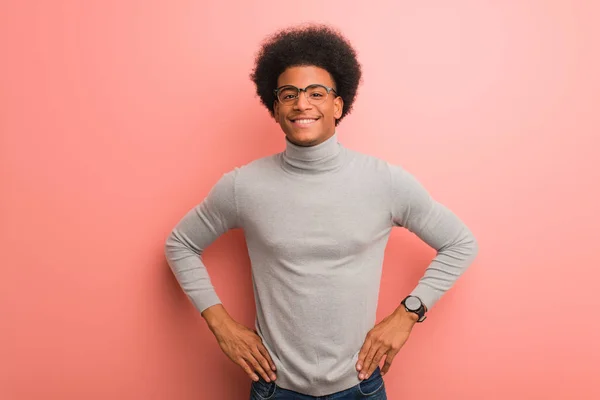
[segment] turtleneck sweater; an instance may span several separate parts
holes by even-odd
[[[477,244],[471,232],[455,214],[434,199],[414,177],[403,168],[374,157],[350,150],[341,145],[336,134],[314,147],[300,147],[286,140],[286,151],[257,160],[224,174],[204,199],[181,219],[167,239],[165,249],[167,260],[181,287],[199,311],[220,303],[202,259],[203,250],[227,230],[243,228],[251,264],[251,273],[256,306],[255,328],[277,367],[277,386],[312,396],[322,396],[347,389],[360,383],[355,366],[367,333],[375,324],[384,252],[392,227],[403,227],[413,233],[438,252],[410,294],[419,297],[429,310],[471,264],[477,252]],[[398,292],[398,302],[408,294]]]

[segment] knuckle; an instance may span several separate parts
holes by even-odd
[[[267,365],[268,363],[264,356],[261,356],[263,355],[259,353],[256,357],[256,360],[257,358],[259,364],[263,366]]]

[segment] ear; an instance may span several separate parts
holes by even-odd
[[[342,97],[338,96],[334,99],[334,116],[336,120],[341,118],[342,113],[343,111],[343,107],[344,103]]]

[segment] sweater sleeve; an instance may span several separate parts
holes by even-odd
[[[478,245],[473,235],[466,225],[452,212],[443,205],[434,200],[419,182],[409,173],[400,167],[390,165],[392,193],[392,215],[393,225],[403,227],[414,233],[422,240],[438,252],[428,267],[411,294],[420,298],[427,308],[431,309],[444,293],[449,290],[472,262],[478,251]]]
[[[235,197],[235,179],[236,169],[222,176],[203,201],[188,212],[178,223],[167,238],[165,245],[165,254],[169,265],[181,287],[197,309],[201,312],[213,305],[221,303],[213,287],[208,273],[202,259],[202,253],[212,242],[227,231],[238,227],[237,209]]]

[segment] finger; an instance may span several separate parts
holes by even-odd
[[[262,376],[265,381],[270,382],[271,382],[271,379],[260,364],[256,359],[253,354],[249,354],[245,359],[251,366],[253,370],[257,372],[260,376]]]
[[[374,358],[377,353],[379,346],[378,344],[373,344],[369,349],[364,361],[363,367],[359,376],[360,379],[366,379],[367,377],[367,373],[370,369],[373,362]]]
[[[254,334],[255,333],[259,340],[259,344],[257,346],[261,355],[267,359],[271,370],[276,371],[276,366],[270,355],[270,354],[264,345],[261,338],[256,329],[253,329]]]
[[[259,345],[255,349],[254,356],[261,365],[266,373],[268,374],[271,380],[275,380],[276,379],[276,375],[272,372],[270,363],[269,362],[267,358],[268,357],[268,353],[265,348],[264,353],[263,352]],[[265,357],[265,352],[267,355],[267,357]]]
[[[269,364],[271,370],[276,371],[276,366],[269,353],[262,343],[257,346],[260,352],[267,360]]]
[[[357,371],[360,371],[364,369],[365,359],[366,356],[371,346],[372,341],[368,338],[367,338],[364,343],[360,351],[358,356],[358,360],[356,366]]]
[[[397,355],[398,351],[395,351],[391,350],[391,351],[387,353],[386,358],[384,365],[382,369],[382,375],[385,375],[389,370],[396,355]]]
[[[382,346],[383,347],[379,347],[373,359],[369,368],[366,372],[366,374],[365,378],[368,379],[374,371],[379,365],[382,358],[386,353],[386,349]]]
[[[243,358],[240,357],[236,362],[247,374],[253,381],[257,381],[260,379],[259,378],[253,371]]]

